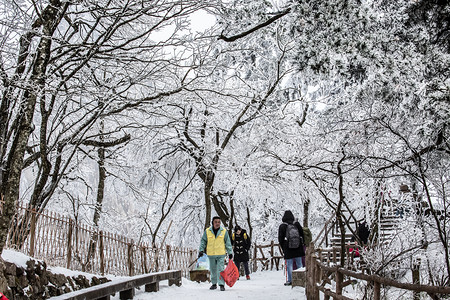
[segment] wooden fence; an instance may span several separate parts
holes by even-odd
[[[343,289],[354,282],[352,278],[367,282],[367,286],[371,286],[372,294],[369,298],[375,300],[381,300],[381,287],[394,287],[399,289],[413,292],[413,299],[419,299],[421,292],[427,293],[432,299],[438,299],[437,294],[450,294],[450,286],[433,286],[414,283],[408,283],[400,282],[389,278],[364,273],[364,268],[357,270],[340,267],[340,259],[344,257],[338,248],[324,250],[315,248],[313,242],[307,247],[306,266],[306,295],[308,300],[320,300],[320,291],[324,294],[323,300],[327,300],[331,298],[336,299],[353,300],[343,295]],[[335,281],[335,289],[326,288],[327,284],[331,285],[332,281]],[[346,266],[353,265],[346,262]],[[348,252],[348,245],[345,250]]]
[[[280,267],[280,263],[283,259],[282,250],[280,245],[275,243],[273,240],[270,244],[260,245],[254,244],[253,263],[253,272],[257,271],[258,266],[258,262],[262,264],[262,270],[268,270],[270,265],[271,271],[275,265],[277,271]],[[261,257],[258,256],[260,253]]]
[[[127,237],[104,231],[100,231],[89,225],[77,223],[73,219],[45,210],[41,212],[28,208],[22,204],[18,204],[16,214],[9,232],[6,247],[17,250],[32,257],[44,260],[50,265],[59,266],[64,266],[70,269],[100,274],[110,274],[124,276],[128,276],[175,269],[182,270],[184,276],[188,275],[189,265],[196,257],[197,251],[189,248],[166,245],[161,245],[154,247],[147,243],[138,243]],[[29,221],[25,222],[26,226],[13,226],[27,217]],[[2,204],[0,201],[0,212]]]

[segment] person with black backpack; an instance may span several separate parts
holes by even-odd
[[[250,248],[251,244],[250,236],[247,233],[245,229],[243,229],[237,224],[234,229],[235,232],[232,235],[231,242],[233,246],[233,250],[235,259],[235,263],[239,271],[241,262],[244,266],[246,278],[248,280],[250,280],[250,274],[248,262],[249,262],[249,256],[248,252]]]
[[[303,267],[301,257],[305,256],[304,245],[304,235],[303,230],[299,222],[294,222],[295,219],[293,214],[290,210],[286,210],[284,214],[282,219],[283,223],[279,226],[278,235],[278,241],[281,246],[285,260],[286,267],[287,271],[287,282],[284,284],[288,286],[292,284],[292,275],[294,260],[297,268]]]

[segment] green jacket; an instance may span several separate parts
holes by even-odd
[[[206,252],[207,256],[222,256],[220,255],[209,255],[206,251],[208,244],[207,246],[208,240],[207,233],[214,235],[214,233],[211,226],[209,228],[205,230],[201,239],[199,250],[200,251]],[[232,249],[231,240],[229,236],[228,232],[225,228],[221,227],[220,227],[216,235],[214,236],[218,237],[224,231],[225,231],[224,242],[225,249],[228,254],[232,254],[233,253]]]
[[[304,238],[305,240],[304,239],[305,246],[309,246],[309,244],[310,244],[312,240],[312,236],[311,232],[308,227],[303,227]]]

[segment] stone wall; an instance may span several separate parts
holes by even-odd
[[[40,299],[46,299],[53,296],[57,296],[62,294],[111,281],[104,277],[92,277],[91,280],[82,275],[72,276],[66,276],[62,274],[53,274],[48,270],[45,262],[30,260],[26,262],[26,268],[18,266],[13,263],[6,262],[0,259],[0,291],[3,291],[6,297],[11,300]]]

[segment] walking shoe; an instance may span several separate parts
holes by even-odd
[[[248,275],[246,275],[246,279],[249,280],[250,280],[250,276]]]
[[[220,285],[220,291],[225,291],[225,289],[224,285]]]
[[[287,282],[283,284],[286,286],[289,286],[293,284],[291,282]]]
[[[212,287],[211,285],[210,290],[214,290],[217,289],[217,285],[216,284],[212,284]]]

